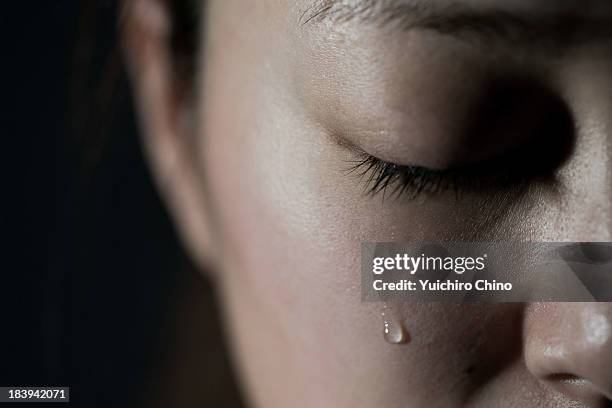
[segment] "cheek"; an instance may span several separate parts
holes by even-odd
[[[308,127],[287,110],[286,105],[278,101],[281,95],[267,95],[266,91],[258,90],[258,101],[241,104],[244,99],[238,94],[228,106],[232,107],[231,120],[216,120],[227,115],[222,112],[211,112],[207,117],[207,142],[204,149],[205,176],[209,183],[210,193],[225,251],[231,256],[232,267],[251,277],[249,281],[266,293],[277,291],[280,297],[308,289],[312,294],[323,284],[354,284],[353,275],[358,276],[357,262],[359,258],[357,241],[346,239],[354,233],[355,215],[345,207],[347,203],[334,189],[336,174],[328,174],[330,159],[327,145],[314,140]]]

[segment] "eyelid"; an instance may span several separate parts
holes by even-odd
[[[415,199],[422,194],[437,195],[452,191],[457,199],[462,193],[499,191],[511,188],[520,188],[526,185],[528,178],[519,172],[514,174],[487,171],[487,167],[491,170],[490,162],[478,166],[450,169],[435,170],[420,166],[402,165],[387,162],[355,148],[356,158],[347,170],[349,174],[357,175],[363,184],[366,195],[374,196],[382,193],[383,199],[389,197]]]

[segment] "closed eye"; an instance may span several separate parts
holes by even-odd
[[[445,169],[435,169],[414,165],[400,165],[383,160],[358,149],[351,149],[356,158],[350,161],[347,173],[358,177],[362,184],[367,195],[383,194],[383,198],[401,198],[416,199],[420,194],[435,195],[451,192],[458,198],[463,194],[474,193],[497,193],[510,190],[519,191],[530,184],[539,182],[551,184],[557,181],[550,159],[556,157],[553,149],[547,149],[548,156],[541,156],[541,152],[531,146],[526,146],[493,159],[467,166]]]
[[[358,159],[351,162],[347,173],[357,175],[363,184],[366,194],[371,195],[381,194],[386,198],[393,198],[406,197],[412,200],[422,194],[435,195],[451,191],[457,196],[463,193],[487,191],[521,187],[528,182],[529,178],[520,171],[515,173],[504,171],[493,163],[460,168],[446,169],[431,169],[419,166],[399,165],[382,160],[363,152]]]
[[[464,165],[440,169],[417,165],[408,165],[393,163],[372,155],[354,145],[349,149],[355,157],[347,171],[351,174],[357,175],[363,183],[365,192],[370,195],[383,194],[383,197],[407,197],[413,199],[422,194],[434,195],[452,191],[457,198],[464,193],[496,193],[512,191],[517,192],[529,184],[542,183],[553,185],[558,182],[557,171],[572,154],[575,139],[573,118],[566,105],[553,94],[531,82],[513,81],[497,83],[474,116],[474,124],[465,128],[465,135],[457,134],[458,140],[465,140],[471,146],[458,155],[467,154],[480,148],[479,144],[494,144],[501,140],[517,141],[505,150],[490,157]],[[450,157],[459,164],[466,157]],[[435,141],[430,150],[435,152]]]

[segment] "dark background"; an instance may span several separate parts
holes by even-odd
[[[193,268],[180,249],[171,224],[154,189],[142,157],[132,111],[128,87],[117,50],[116,27],[117,4],[112,1],[47,1],[35,2],[7,2],[2,8],[3,41],[2,69],[5,94],[2,123],[3,163],[2,229],[6,240],[0,294],[1,303],[0,386],[71,386],[71,406],[88,407],[238,407],[239,399],[229,366],[211,285]]]

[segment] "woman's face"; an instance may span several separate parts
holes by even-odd
[[[183,207],[178,198],[169,198],[176,219],[196,257],[212,264],[224,304],[228,332],[249,397],[260,407],[452,407],[456,406],[553,407],[601,406],[612,399],[612,305],[603,303],[569,304],[477,304],[411,303],[389,305],[387,311],[406,324],[410,340],[400,345],[384,341],[380,303],[361,303],[360,264],[362,242],[415,241],[610,241],[612,230],[612,9],[609,1],[451,0],[358,1],[268,0],[211,0],[200,47],[193,139],[183,142],[195,175],[187,181],[156,171],[167,184],[185,184],[185,191],[203,191],[205,205]],[[418,168],[419,181],[394,177],[387,163]],[[150,102],[140,102],[146,129],[156,127]],[[159,142],[148,136],[145,143],[154,153]],[[144,78],[140,88],[156,86]],[[206,232],[197,228],[206,219]]]

